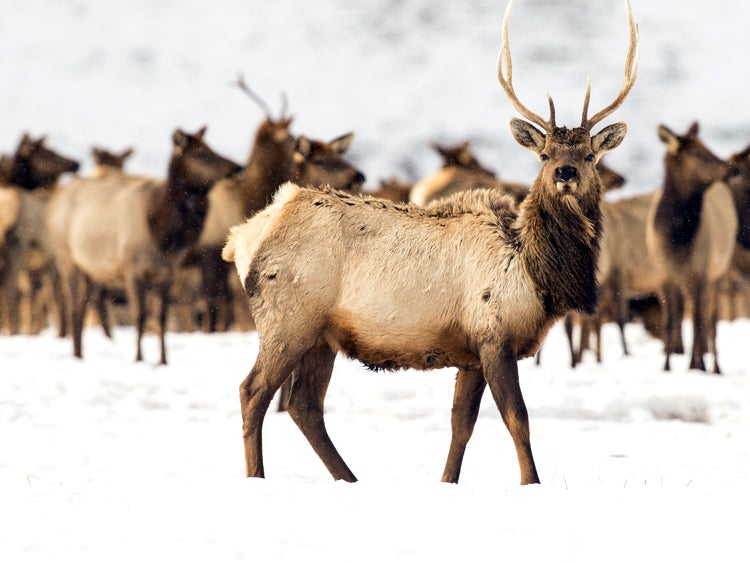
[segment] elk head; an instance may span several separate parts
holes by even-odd
[[[658,134],[660,139],[666,146],[665,162],[666,174],[671,187],[675,189],[685,198],[704,191],[716,181],[725,179],[730,173],[730,166],[711,152],[699,138],[699,123],[694,122],[685,135],[677,135],[664,125],[658,126]]]
[[[300,185],[318,187],[327,185],[335,189],[355,192],[360,190],[365,180],[365,176],[351,164],[343,158],[343,154],[347,151],[354,135],[353,133],[348,133],[327,142],[311,140],[304,136],[298,136],[295,157],[297,171],[295,179]]]
[[[118,154],[98,147],[93,147],[91,153],[94,163],[98,166],[103,166],[119,170],[123,170],[125,162],[133,154],[134,150],[131,146]]]
[[[242,168],[232,161],[217,154],[207,145],[203,138],[206,130],[205,125],[194,134],[190,134],[178,129],[173,132],[173,149],[169,173],[171,178],[178,179],[186,191],[193,193],[205,193],[219,180],[239,172]]]
[[[70,172],[77,172],[79,168],[79,162],[69,159],[53,151],[46,146],[46,136],[34,140],[28,134],[24,134],[10,163],[10,169],[7,175],[10,182],[26,189],[32,189],[48,187],[52,186],[63,173]]]
[[[515,93],[512,81],[512,65],[508,35],[509,17],[514,1],[510,0],[503,20],[503,43],[498,61],[498,79],[514,107],[528,122],[517,118],[511,119],[511,131],[516,141],[524,147],[536,153],[542,164],[542,168],[532,190],[543,191],[551,197],[572,198],[578,199],[595,193],[597,198],[602,186],[595,166],[603,154],[617,147],[623,140],[627,130],[625,123],[615,123],[592,135],[591,131],[593,127],[620,107],[634,84],[637,74],[637,54],[638,30],[633,20],[629,2],[625,0],[630,32],[629,48],[626,60],[623,84],[619,93],[613,102],[592,117],[588,118],[588,108],[590,96],[590,83],[587,87],[584,103],[581,125],[572,129],[557,126],[555,122],[555,108],[552,98],[548,96],[550,118],[545,120],[522,104]]]
[[[279,118],[274,118],[267,103],[250,88],[242,75],[238,75],[235,85],[262,109],[266,117],[257,130],[255,137],[254,149],[260,151],[259,158],[270,158],[266,153],[279,154],[292,160],[295,144],[295,139],[290,129],[293,120],[292,116],[286,116],[287,106],[286,96],[282,94],[282,108]]]
[[[459,144],[447,146],[433,143],[432,147],[443,159],[443,167],[458,166],[489,175],[494,177],[495,173],[484,167],[477,159],[470,147],[470,143],[467,141]]]

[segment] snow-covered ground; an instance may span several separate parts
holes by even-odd
[[[542,366],[521,362],[522,386],[530,412],[533,448],[543,485],[520,488],[513,444],[487,396],[457,486],[438,483],[447,449],[454,372],[375,374],[339,358],[327,401],[327,421],[334,441],[360,482],[335,484],[287,415],[269,412],[264,429],[267,480],[245,480],[237,388],[254,361],[258,341],[254,334],[169,334],[170,366],[156,367],[157,341],[146,339],[146,364],[133,364],[134,333],[121,328],[110,343],[95,329],[86,332],[84,361],[73,360],[69,343],[46,333],[38,337],[0,337],[0,561],[330,561],[556,561],[582,563],[664,561],[748,561],[747,510],[750,499],[750,388],[747,349],[750,321],[740,320],[720,326],[723,378],[687,372],[685,358],[676,359],[674,373],[662,373],[660,346],[635,326],[628,327],[633,356],[622,357],[614,327],[605,327],[605,362],[570,370],[562,332],[556,327],[545,344]],[[228,83],[240,72],[277,112],[286,92],[297,132],[324,139],[355,130],[351,156],[373,185],[383,176],[415,178],[437,167],[429,142],[472,139],[483,161],[509,179],[530,180],[539,165],[511,139],[507,123],[514,114],[496,81],[495,66],[504,1],[346,1],[176,0],[113,2],[34,0],[8,3],[0,20],[0,151],[11,151],[24,131],[49,135],[50,145],[89,164],[88,151],[94,142],[117,150],[134,144],[133,172],[160,173],[165,169],[171,130],[209,124],[208,139],[221,152],[243,161],[262,112]],[[654,132],[661,121],[680,132],[699,119],[706,143],[723,157],[750,143],[747,97],[750,4],[741,1],[631,0],[641,34],[640,75],[627,103],[611,118],[628,122],[629,136],[608,162],[628,177],[627,192],[649,191],[660,182],[662,149]],[[547,91],[556,98],[559,122],[577,125],[587,76],[592,80],[592,109],[607,104],[619,89],[627,41],[624,6],[620,0],[517,0],[511,24],[515,82],[521,99],[542,114]]]
[[[46,561],[63,556],[72,561],[392,561],[481,560],[592,562],[611,561],[747,561],[747,512],[750,470],[750,394],[745,347],[750,337],[750,321],[741,320],[720,325],[724,377],[687,373],[685,359],[679,356],[674,373],[662,373],[660,346],[635,326],[627,327],[633,356],[622,357],[615,326],[605,326],[605,360],[599,366],[588,356],[580,369],[570,371],[563,333],[557,326],[545,343],[542,365],[521,361],[521,381],[530,414],[533,448],[543,485],[521,487],[513,445],[488,394],[485,398],[458,485],[439,484],[450,436],[450,415],[454,372],[375,374],[354,362],[338,359],[327,401],[327,423],[334,442],[360,481],[350,485],[334,482],[286,413],[269,412],[263,431],[267,479],[245,479],[237,387],[252,364],[258,346],[255,334],[169,334],[170,366],[157,368],[158,348],[155,336],[145,339],[146,363],[133,364],[134,331],[120,328],[111,343],[96,329],[87,330],[84,361],[73,360],[69,343],[53,336],[1,338],[0,421],[0,558],[4,561]]]

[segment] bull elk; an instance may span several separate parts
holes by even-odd
[[[737,214],[731,192],[723,181],[730,171],[729,165],[711,152],[699,137],[699,126],[694,122],[685,135],[678,135],[662,124],[658,129],[659,138],[666,146],[664,184],[654,197],[649,212],[646,237],[648,250],[660,276],[660,298],[662,303],[665,350],[664,370],[670,370],[673,334],[682,322],[681,302],[692,303],[693,339],[689,368],[706,371],[703,354],[711,351],[714,360],[713,373],[720,373],[716,347],[716,334],[717,324],[714,285],[728,270],[734,250],[738,227]]]
[[[215,153],[204,141],[205,126],[193,135],[178,129],[173,134],[173,151],[169,162],[166,182],[134,177],[127,181],[117,177],[100,179],[81,178],[54,194],[48,211],[48,225],[56,245],[55,252],[60,271],[65,281],[72,313],[72,331],[74,355],[82,358],[82,333],[86,304],[95,285],[125,289],[137,333],[136,361],[142,360],[141,342],[146,318],[146,292],[152,290],[157,296],[161,364],[166,364],[165,331],[169,290],[175,271],[189,247],[197,240],[205,219],[208,192],[215,182],[241,170],[237,164]]]
[[[335,480],[357,480],[329,438],[324,421],[324,399],[338,350],[374,369],[458,367],[451,422],[453,434],[442,481],[457,483],[466,446],[474,427],[484,389],[488,385],[516,447],[522,484],[540,482],[531,451],[528,416],[519,384],[517,360],[533,354],[554,321],[571,308],[593,313],[596,300],[596,261],[598,252],[600,181],[594,166],[602,154],[617,147],[627,133],[624,123],[611,124],[592,136],[591,129],[622,105],[636,78],[637,31],[628,7],[630,44],[621,91],[610,105],[588,118],[588,88],[580,127],[557,127],[552,99],[548,121],[526,108],[514,93],[508,31],[512,0],[505,14],[498,79],[516,110],[531,123],[513,118],[510,128],[517,142],[540,157],[541,169],[528,195],[518,208],[508,196],[493,190],[470,190],[423,208],[327,190],[311,190],[288,183],[279,190],[272,204],[240,226],[233,227],[222,255],[233,263],[244,286],[259,335],[259,351],[254,366],[239,388],[247,476],[263,477],[262,423],[275,391],[294,373],[289,413]]]

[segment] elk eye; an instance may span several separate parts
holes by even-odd
[[[592,162],[595,158],[593,154],[590,154],[585,157],[585,161]]]
[[[540,160],[542,161],[546,161],[549,160],[549,156],[546,154],[542,153],[540,156]]]

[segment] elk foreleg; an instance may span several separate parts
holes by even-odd
[[[82,358],[82,339],[83,327],[87,305],[91,295],[92,285],[87,276],[78,268],[74,268],[69,278],[69,288],[70,292],[72,335],[74,352],[74,356],[78,358]]]
[[[709,291],[708,299],[709,311],[710,311],[708,316],[709,320],[707,335],[708,345],[708,351],[713,355],[714,365],[713,373],[718,375],[722,373],[718,363],[717,340],[717,335],[719,316],[719,311],[717,299],[715,291]]]
[[[533,457],[530,442],[530,431],[527,411],[520,387],[518,373],[517,360],[514,354],[507,350],[493,346],[485,345],[481,351],[480,356],[485,378],[504,422],[510,433],[514,443],[518,459],[522,485],[540,483]]]
[[[158,324],[160,347],[160,365],[167,365],[166,344],[166,340],[165,340],[168,310],[169,309],[170,287],[169,283],[160,285],[157,292],[159,304],[158,319]]]
[[[288,403],[288,412],[335,480],[353,482],[357,480],[340,455],[329,437],[324,420],[324,400],[332,373],[335,357],[335,353],[326,342],[321,342],[306,353],[294,370],[294,376]],[[293,378],[289,377],[287,383]]]
[[[481,370],[459,370],[456,381],[451,418],[452,435],[449,451],[441,481],[443,482],[458,483],[462,462],[467,444],[472,434],[478,415],[482,396],[486,386],[486,382]]]
[[[662,309],[662,315],[663,337],[665,356],[664,371],[671,371],[670,358],[672,353],[676,353],[675,346],[675,334],[681,322],[681,309],[680,305],[682,301],[679,288],[672,283],[667,283],[662,288],[660,294],[660,298]]]
[[[707,339],[706,335],[707,303],[706,286],[702,283],[697,283],[692,287],[691,296],[693,303],[693,343],[691,356],[690,369],[694,369],[706,371],[703,354],[707,347],[706,345]]]
[[[146,289],[144,284],[131,277],[127,280],[126,287],[127,296],[131,312],[131,317],[137,333],[136,346],[136,354],[135,361],[140,363],[143,359],[141,343],[144,332],[147,313],[146,298]]]

